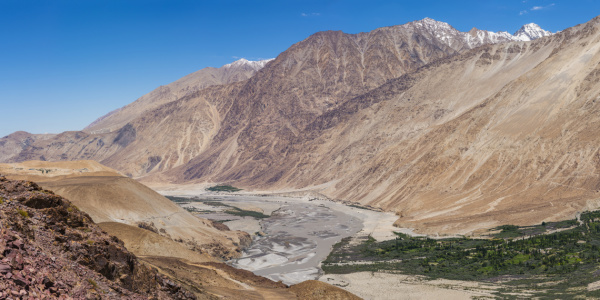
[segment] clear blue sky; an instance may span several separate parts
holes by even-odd
[[[167,84],[185,75],[208,66],[218,67],[242,57],[252,60],[275,57],[290,46],[316,32],[324,30],[341,30],[348,33],[369,31],[379,27],[402,24],[427,17],[447,22],[459,30],[467,31],[474,27],[487,30],[516,32],[523,24],[533,22],[553,32],[586,22],[600,13],[600,0],[558,0],[400,1],[289,0],[235,1],[223,0],[201,1],[155,0],[68,0],[0,0],[0,137],[19,130],[35,133],[56,133],[68,130],[79,130],[106,113],[129,103],[160,85]]]

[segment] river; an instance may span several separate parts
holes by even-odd
[[[207,205],[199,202],[187,204],[203,211],[200,217],[216,220],[235,220],[223,222],[233,230],[241,230],[249,232],[253,237],[253,243],[245,249],[242,256],[227,263],[233,266],[251,271],[254,273],[289,285],[312,279],[318,279],[322,274],[319,264],[329,255],[333,245],[343,239],[357,234],[372,235],[379,240],[394,238],[393,230],[401,231],[392,225],[397,217],[390,213],[377,212],[348,206],[331,201],[302,198],[295,198],[275,196],[204,194],[198,196],[200,200],[210,203],[215,201],[242,209],[262,211],[271,217],[258,220],[250,217],[238,217],[225,214],[223,207]],[[211,209],[216,211],[210,214]]]

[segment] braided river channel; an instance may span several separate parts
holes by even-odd
[[[248,232],[253,238],[251,245],[244,250],[241,257],[227,262],[234,267],[251,271],[256,274],[290,285],[307,280],[317,279],[323,275],[319,265],[328,256],[334,245],[346,237],[361,235],[372,235],[379,240],[393,238],[393,231],[403,230],[392,226],[397,217],[390,213],[379,212],[347,206],[343,204],[326,200],[275,196],[216,194],[203,194],[193,197],[191,202],[181,205],[200,217],[222,222],[232,230],[240,230]],[[254,215],[239,215],[240,211],[249,212],[260,212],[263,218],[258,218]],[[238,215],[230,214],[233,209]]]

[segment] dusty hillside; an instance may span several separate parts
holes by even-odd
[[[362,299],[340,288],[331,288],[330,285],[320,281],[309,280],[298,284],[291,287],[292,290],[297,293],[300,299],[313,300],[357,300]]]
[[[396,210],[402,216],[398,224],[419,227],[424,231],[467,232],[476,228],[509,223],[529,224],[574,217],[577,211],[598,208],[599,173],[597,169],[598,137],[594,132],[598,121],[595,104],[600,93],[598,76],[600,37],[597,18],[588,24],[567,30],[555,36],[530,43],[491,47],[478,51],[474,59],[462,71],[456,67],[448,73],[443,72],[444,66],[436,67],[436,73],[447,78],[436,82],[436,86],[478,86],[471,83],[461,82],[471,67],[491,70],[502,68],[498,75],[487,77],[486,84],[502,82],[508,73],[515,77],[497,90],[491,89],[487,97],[474,97],[468,94],[477,89],[470,88],[455,94],[455,101],[473,101],[466,111],[428,128],[408,139],[383,149],[350,180],[335,187],[331,193],[343,198],[361,198],[361,202]],[[505,66],[511,57],[517,57],[518,69],[527,65],[527,56],[519,48],[537,52],[533,58],[531,70],[522,73],[511,71]],[[399,99],[414,98],[413,91],[423,93],[428,89],[413,87]],[[381,111],[390,111],[394,105],[393,100],[382,104]],[[377,189],[361,194],[369,185],[376,185]],[[444,89],[445,97],[453,94],[452,90]],[[435,117],[435,110],[430,110],[428,118]],[[443,107],[455,113],[455,108]],[[543,58],[537,64],[534,58]]]
[[[431,66],[413,74],[412,78],[419,77],[405,89],[407,79],[400,79],[358,99],[370,103],[367,107],[347,117],[341,112],[316,124],[327,129],[307,148],[312,153],[328,153],[317,159],[304,161],[306,168],[295,167],[277,182],[301,182],[292,185],[329,184],[322,192],[343,199],[359,199],[363,203],[398,211],[400,225],[414,227],[430,232],[468,232],[478,228],[510,223],[529,224],[574,217],[577,211],[598,208],[597,137],[594,132],[598,121],[595,104],[600,91],[597,82],[600,40],[597,18],[589,23],[531,43],[512,43],[485,47]],[[324,174],[352,174],[341,178]]]
[[[98,224],[101,228],[111,235],[118,236],[124,243],[127,249],[139,256],[155,256],[179,258],[195,262],[214,262],[219,260],[207,254],[191,250],[184,244],[175,241],[152,231],[134,226],[116,222],[103,222]]]
[[[249,243],[250,238],[246,233],[230,231],[221,231],[213,227],[210,221],[197,218],[174,203],[145,186],[132,179],[119,175],[110,169],[92,161],[64,162],[48,162],[33,161],[24,163],[6,164],[0,164],[0,172],[9,178],[18,179],[36,180],[41,186],[71,200],[79,208],[89,214],[95,223],[116,222],[131,225],[137,227],[141,225],[169,237],[164,241],[173,240],[182,240],[181,246],[212,254],[217,257],[233,257],[238,255],[241,246]],[[153,255],[157,252],[148,252]]]

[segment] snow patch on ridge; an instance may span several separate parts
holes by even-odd
[[[241,68],[248,67],[257,71],[261,69],[269,62],[273,60],[275,58],[257,61],[250,61],[244,58],[242,58],[232,63],[224,65],[223,68]]]
[[[530,24],[523,25],[513,36],[515,40],[522,41],[529,41],[537,39],[543,37],[552,35],[553,33],[549,31],[544,30],[538,25],[534,23],[528,23]]]

